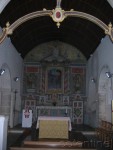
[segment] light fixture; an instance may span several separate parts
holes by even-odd
[[[15,77],[14,80],[17,82],[19,79],[19,77]]]
[[[90,80],[94,83],[95,83],[95,79],[93,78]]]
[[[113,75],[113,74],[109,73],[111,72],[107,72],[105,73],[108,78],[111,78]]]
[[[6,69],[0,69],[0,76],[4,74],[5,70]]]

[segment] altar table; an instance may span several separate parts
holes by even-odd
[[[68,131],[71,131],[71,121],[69,117],[51,117],[42,116],[38,117],[37,125],[36,128],[39,128],[39,138],[50,138],[59,139],[57,138],[62,139],[68,139]]]
[[[71,121],[73,120],[72,117],[72,107],[68,106],[36,106],[36,113],[37,111],[36,116],[38,119],[38,116],[45,116],[48,117],[46,116],[51,117],[70,117]]]

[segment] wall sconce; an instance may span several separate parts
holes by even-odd
[[[6,69],[0,69],[0,76],[4,74],[5,70]]]
[[[113,74],[109,73],[111,72],[107,72],[105,73],[108,78],[111,78],[113,75]]]
[[[14,80],[15,81],[17,82],[19,79],[19,77],[15,77]]]
[[[94,78],[91,79],[91,80],[94,84],[96,82]]]

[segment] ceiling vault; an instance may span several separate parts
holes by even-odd
[[[111,40],[112,40],[113,43],[113,30],[112,25],[110,22],[108,26],[103,22],[99,19],[89,14],[77,11],[75,11],[72,9],[69,11],[64,11],[61,7],[60,5],[61,1],[62,0],[57,0],[57,5],[55,9],[51,10],[42,9],[44,10],[42,11],[38,11],[31,13],[28,14],[22,17],[17,20],[12,24],[6,23],[6,27],[3,30],[3,32],[1,36],[0,37],[0,43],[4,40],[7,35],[11,35],[16,28],[25,22],[34,18],[40,17],[43,16],[48,16],[52,17],[53,21],[54,21],[57,23],[58,29],[59,27],[61,22],[67,17],[78,17],[83,18],[90,21],[94,23],[104,30],[105,34],[109,35]]]
[[[19,0],[11,0],[0,15],[0,25],[3,30],[0,34],[0,44],[9,35],[12,43],[23,58],[35,47],[41,44],[55,40],[69,44],[79,49],[88,60],[90,56],[96,49],[101,42],[101,41],[107,34],[113,42],[113,26],[112,28],[113,20],[113,10],[110,6],[107,1],[99,0],[92,1],[90,0],[58,0],[54,1],[48,0],[28,0],[30,1],[23,0],[17,1]]]

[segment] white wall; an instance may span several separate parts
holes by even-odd
[[[112,8],[113,6],[113,0],[107,0],[111,6]]]
[[[0,0],[0,14],[6,6],[10,1],[11,0]]]
[[[5,70],[8,70],[3,74],[5,75],[0,76],[0,99],[2,99],[4,97],[2,96],[4,91],[6,92],[6,91],[10,92],[10,99],[11,97],[10,103],[12,108],[14,107],[15,95],[14,91],[17,90],[16,98],[15,109],[15,123],[13,122],[14,118],[14,114],[13,109],[10,113],[10,120],[11,118],[10,126],[12,126],[18,124],[19,120],[19,115],[21,108],[21,104],[22,86],[22,82],[23,64],[23,60],[20,55],[12,44],[10,40],[10,38],[6,38],[4,42],[0,44],[0,70],[1,68],[5,68]],[[15,76],[16,77],[19,77],[19,81],[17,82],[14,81]],[[6,81],[8,77],[9,79],[8,85]],[[4,80],[3,77],[5,76],[6,76]],[[4,100],[0,100],[1,102]]]
[[[93,126],[97,126],[99,122],[98,123],[99,116],[98,114],[100,109],[99,106],[100,102],[99,100],[100,98],[102,103],[102,100],[103,102],[105,97],[105,108],[102,109],[101,111],[105,112],[103,116],[102,117],[107,121],[111,122],[111,101],[113,98],[113,89],[112,84],[113,86],[113,82],[112,78],[108,79],[105,74],[106,71],[111,71],[109,72],[113,73],[113,44],[109,38],[107,35],[101,42],[100,44],[92,56],[88,61],[87,68],[87,95],[86,112],[86,117],[88,114],[89,121],[86,122]],[[96,83],[91,83],[91,79],[92,77],[95,78]],[[99,96],[99,88],[100,90],[101,88],[101,98]],[[94,116],[92,115],[95,115],[96,121],[94,125]],[[105,90],[104,87],[103,87],[100,88],[101,85],[104,86],[105,84],[106,88]],[[104,96],[102,99],[102,91]],[[103,84],[100,83],[103,82]],[[103,91],[102,89],[103,88]]]

